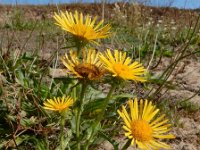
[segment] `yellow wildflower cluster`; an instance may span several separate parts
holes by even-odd
[[[61,60],[70,75],[81,80],[87,81],[92,80],[98,80],[104,77],[105,74],[110,75],[114,79],[125,80],[123,81],[129,80],[137,82],[146,82],[145,73],[145,69],[141,63],[134,61],[124,52],[117,50],[112,51],[108,49],[103,53],[93,49],[82,48],[80,52],[71,50],[62,57],[61,56]],[[138,101],[136,98],[135,100],[129,100],[128,102],[130,109],[130,116],[128,113],[124,105],[122,105],[122,111],[118,110],[118,113],[123,120],[125,125],[122,127],[125,131],[125,136],[131,140],[131,145],[137,145],[141,149],[168,149],[171,147],[158,139],[170,139],[175,137],[171,134],[164,134],[170,131],[170,126],[167,119],[164,119],[165,115],[158,116],[159,109],[158,109],[150,102],[142,100]],[[56,21],[56,25],[60,26],[64,30],[70,33],[74,36],[76,40],[80,40],[88,42],[97,43],[95,40],[109,37],[111,35],[110,31],[110,27],[109,23],[103,26],[103,19],[96,25],[96,17],[92,20],[90,16],[88,15],[84,17],[83,14],[76,11],[74,15],[70,12],[66,11],[65,13],[55,14],[54,17]],[[69,109],[70,106],[72,106],[73,102],[72,98],[68,97],[64,97],[62,98],[56,98],[47,100],[44,104],[44,108],[50,110],[62,112]]]

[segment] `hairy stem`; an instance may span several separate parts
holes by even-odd
[[[114,91],[116,87],[116,85],[112,85],[112,87],[110,89],[109,93],[108,93],[106,98],[105,98],[103,107],[101,112],[97,118],[96,122],[94,123],[92,128],[92,132],[86,144],[85,145],[84,150],[88,150],[89,146],[91,143],[91,141],[95,133],[95,130],[97,126],[98,126],[102,119],[104,115],[108,104],[113,92],[114,92]]]
[[[83,80],[82,85],[82,87],[80,97],[78,101],[77,115],[76,120],[76,132],[77,144],[78,142],[77,146],[77,150],[80,150],[81,149],[80,138],[80,125],[81,115],[83,108],[83,101],[87,85],[86,80]]]

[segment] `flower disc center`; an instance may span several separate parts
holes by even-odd
[[[92,64],[86,63],[84,64],[80,64],[74,67],[75,71],[80,75],[85,78],[89,78],[91,80],[95,79],[102,75],[102,74],[98,67]]]
[[[128,66],[125,65],[120,63],[117,63],[113,65],[113,67],[117,75],[123,78],[127,78],[131,76],[130,69],[129,70]]]
[[[83,38],[87,38],[85,39],[90,40],[88,38],[92,35],[96,35],[96,33],[94,29],[90,26],[89,26],[82,24],[74,24],[73,29],[75,33],[74,34]]]
[[[137,140],[142,142],[149,141],[152,139],[152,129],[148,123],[146,121],[142,120],[135,120],[137,121],[133,121],[131,124],[131,128],[133,137]]]

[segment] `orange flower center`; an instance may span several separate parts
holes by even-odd
[[[60,104],[59,104],[53,107],[56,109],[60,112],[61,112],[68,108],[68,105],[62,103]]]
[[[96,33],[94,29],[90,26],[89,26],[82,24],[74,24],[73,28],[74,32],[74,34],[82,38],[84,38],[88,40],[91,38],[92,38],[92,36],[96,35]]]
[[[135,120],[137,121],[133,121],[131,124],[132,136],[137,140],[142,142],[149,141],[152,139],[152,129],[151,127],[146,121],[142,120]]]
[[[115,63],[113,67],[114,69],[114,70],[118,76],[122,76],[120,77],[125,78],[132,76],[130,74],[130,68],[129,70],[128,66],[125,65],[120,63],[116,63],[116,65]]]
[[[103,73],[102,73],[98,67],[92,64],[85,63],[87,64],[80,64],[74,67],[74,70],[80,75],[84,78],[87,78],[91,80],[96,79],[102,76]]]

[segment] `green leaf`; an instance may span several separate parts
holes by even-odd
[[[47,144],[48,141],[43,140],[45,139],[38,138],[34,136],[33,136],[29,139],[33,141],[35,146],[34,145],[35,149],[40,150],[45,150],[49,149],[48,146],[48,142]]]
[[[99,135],[103,138],[110,142],[113,146],[114,150],[118,150],[119,143],[118,143],[113,139],[109,136],[103,132],[99,131]]]
[[[101,111],[104,106],[104,104],[105,98],[100,98],[89,102],[86,104],[85,104],[84,108],[83,115],[88,115],[89,114],[91,116],[96,115],[96,114],[101,112]]]
[[[24,118],[20,120],[20,124],[25,127],[29,127],[33,125],[37,124],[37,120],[36,122],[37,118],[33,116],[30,118]]]
[[[16,82],[21,85],[24,86],[25,86],[24,79],[24,75],[22,71],[21,70],[17,70],[19,71],[16,71],[15,76],[16,74]]]
[[[71,130],[67,130],[69,131],[65,132],[66,136],[65,134],[64,141],[65,141],[64,144],[64,148],[65,150],[68,146],[69,149],[69,145],[72,135],[72,131]],[[57,150],[61,150],[61,145],[60,145],[55,149]]]
[[[112,98],[117,100],[118,99],[129,98],[133,98],[135,96],[133,94],[123,93],[122,94],[118,94],[113,96]]]

